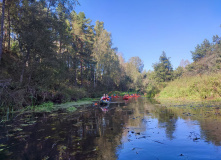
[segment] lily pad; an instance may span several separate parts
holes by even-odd
[[[22,127],[28,126],[33,124],[21,124]]]
[[[5,147],[7,145],[3,144],[0,144],[0,147]]]
[[[22,131],[24,129],[20,128],[14,128],[13,131]]]

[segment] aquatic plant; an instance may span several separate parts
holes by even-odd
[[[75,107],[70,107],[66,109],[68,110],[66,111],[73,112],[77,110],[77,108]]]

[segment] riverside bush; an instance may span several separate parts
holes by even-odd
[[[182,99],[199,100],[206,99],[211,100],[209,99],[214,100],[221,99],[221,74],[213,74],[209,75],[200,75],[192,77],[182,77],[181,79],[177,79],[172,82],[168,83],[168,85],[163,89],[161,91],[158,95],[157,98],[162,99],[168,98],[168,99],[172,98],[173,99]]]

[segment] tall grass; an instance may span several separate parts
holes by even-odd
[[[156,97],[160,99],[169,99],[198,100],[206,99],[209,100],[221,100],[221,74],[212,74],[210,75],[202,75],[187,77],[183,77],[179,79],[177,79],[171,82],[163,89],[161,91]]]

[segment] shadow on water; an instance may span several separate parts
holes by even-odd
[[[60,111],[52,113],[28,113],[18,116],[12,120],[5,123],[0,123],[0,159],[75,159],[73,160],[94,159],[102,160],[127,159],[221,159],[221,114],[219,104],[214,107],[200,106],[162,106],[153,101],[148,100],[144,98],[135,98],[120,104],[112,104],[102,107],[84,107],[73,113],[69,113],[64,111]]]

